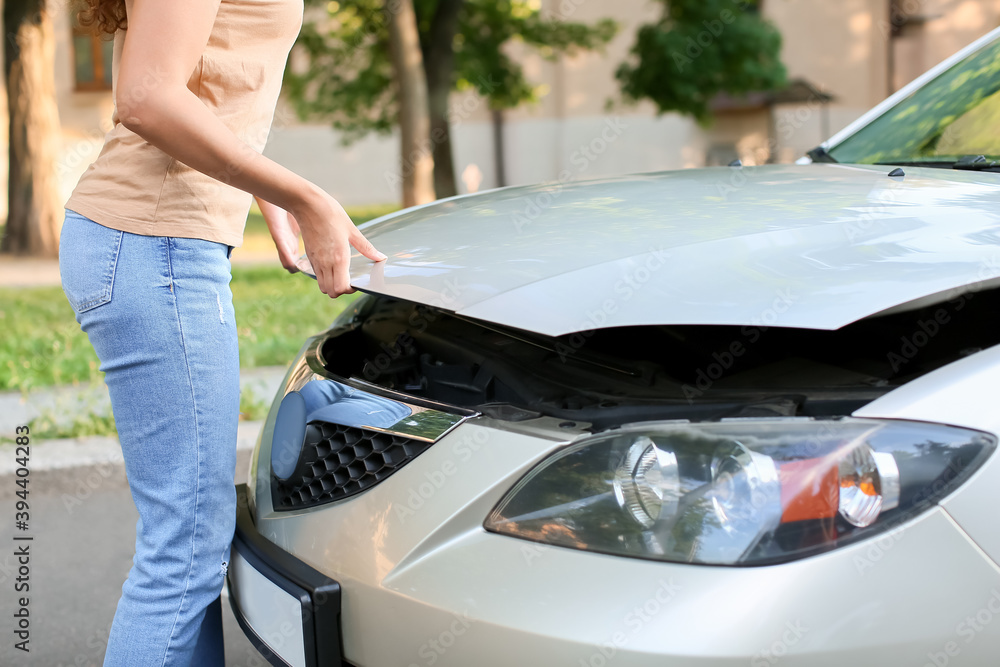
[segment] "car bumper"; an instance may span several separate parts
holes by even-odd
[[[271,664],[277,667],[350,667],[341,660],[340,631],[341,590],[338,582],[320,573],[263,538],[257,531],[248,508],[246,486],[240,484],[237,488],[238,506],[237,522],[227,576],[230,603],[237,621],[251,642]]]
[[[481,667],[566,665],[570,667],[735,667],[739,666],[824,667],[921,664],[948,659],[952,664],[995,667],[1000,643],[1000,569],[939,506],[878,537],[783,565],[744,568],[701,566],[615,557],[543,545],[483,531],[482,519],[547,446],[535,437],[466,423],[382,483],[352,499],[299,512],[273,512],[266,477],[257,477],[258,530],[344,585],[342,632],[345,658],[362,667]]]

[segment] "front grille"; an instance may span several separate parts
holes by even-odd
[[[302,509],[346,498],[370,488],[390,475],[428,448],[432,443],[403,436],[383,433],[378,431],[323,422],[312,422],[307,425],[304,444],[295,470],[288,480],[280,480],[272,474],[272,499],[275,510]]]

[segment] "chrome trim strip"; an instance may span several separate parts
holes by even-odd
[[[347,396],[366,400],[370,403],[385,405],[386,410],[370,411],[363,415],[355,411],[345,410],[329,421],[340,425],[367,429],[433,443],[469,418],[481,416],[477,411],[418,398],[399,392],[387,389],[358,378],[344,378],[329,371],[323,364],[320,348],[331,335],[319,335],[312,339],[302,359],[305,363],[291,370],[284,394],[303,389],[311,382],[327,382],[337,386],[326,386],[332,396],[329,406],[336,406],[338,398],[334,393],[343,396],[344,389],[349,389]],[[380,424],[372,414],[380,414],[383,418],[396,419]],[[317,400],[311,414],[320,412],[322,400]],[[318,415],[315,421],[327,421]]]

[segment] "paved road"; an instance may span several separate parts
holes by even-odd
[[[67,503],[57,489],[34,489],[31,493],[31,542],[30,603],[30,654],[14,650],[13,617],[15,608],[14,575],[9,568],[13,563],[13,499],[0,499],[0,665],[42,667],[98,667],[102,664],[109,629],[123,582],[131,565],[137,515],[127,488],[109,484],[77,502]],[[246,640],[231,613],[228,600],[224,600],[227,667],[266,667],[267,663]]]

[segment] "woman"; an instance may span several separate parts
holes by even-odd
[[[257,199],[286,269],[295,272],[299,229],[321,290],[332,297],[351,291],[348,269],[351,245],[373,261],[384,259],[354,226],[342,207],[325,191],[261,155],[272,119],[287,55],[301,25],[303,0],[88,0],[81,20],[114,35],[114,125],[97,160],[83,175],[69,200],[60,242],[60,266],[64,291],[100,360],[110,394],[132,496],[138,510],[136,553],[114,617],[104,664],[137,667],[169,665],[223,665],[220,594],[227,567],[236,511],[233,482],[239,398],[237,336],[230,288],[230,252],[240,244],[251,195]]]

